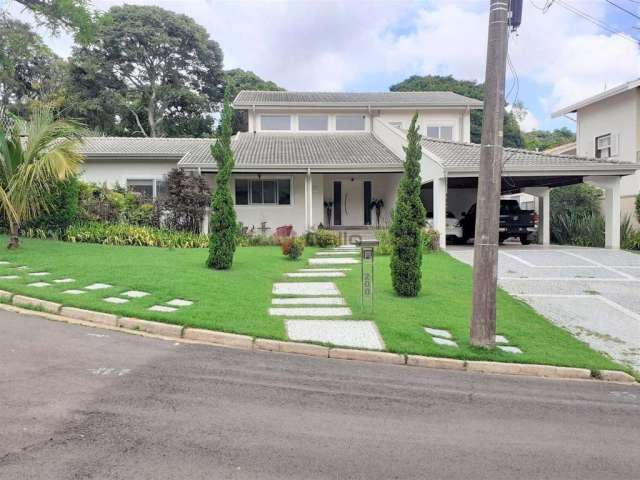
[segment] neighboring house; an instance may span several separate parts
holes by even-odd
[[[419,113],[420,130],[424,137],[422,167],[423,199],[433,218],[434,228],[445,232],[447,209],[458,214],[469,209],[476,199],[480,147],[470,143],[470,110],[482,108],[482,102],[449,92],[388,92],[378,93],[268,92],[241,91],[234,101],[233,108],[247,111],[249,131],[238,133],[232,141],[235,163],[232,186],[239,221],[248,227],[265,228],[272,233],[278,226],[291,224],[299,234],[322,226],[352,231],[376,227],[375,213],[370,207],[373,199],[383,199],[382,227],[388,225],[403,167],[406,130],[415,111]],[[117,183],[155,195],[162,190],[162,178],[173,167],[204,176],[212,186],[217,166],[210,154],[211,139],[88,138],[82,149],[86,156],[84,179],[97,182]],[[586,179],[600,182],[607,188],[615,188],[621,176],[634,173],[637,166],[596,159],[549,155],[505,148],[505,176],[503,180],[503,194],[525,191],[541,198],[543,218],[541,241],[548,243],[548,187],[577,183]],[[620,243],[612,221],[620,204],[613,202],[607,216],[607,245],[615,247]],[[331,216],[325,206],[331,204]]]
[[[640,159],[640,77],[552,113],[554,117],[576,113],[576,150],[579,155],[620,162],[637,163]],[[640,173],[622,179],[620,189],[622,214],[633,217],[635,196],[640,192]]]

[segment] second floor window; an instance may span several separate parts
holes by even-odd
[[[612,141],[611,134],[606,134],[595,138],[595,158],[608,158],[612,156]]]
[[[328,115],[300,115],[298,118],[298,126],[299,130],[304,131],[324,131],[328,130]]]
[[[427,138],[433,138],[445,140],[453,140],[453,126],[427,126],[426,133]]]
[[[291,119],[289,115],[261,115],[261,130],[280,131],[284,131],[291,130]]]
[[[336,115],[336,131],[365,131],[365,116],[361,114],[345,114],[343,115]]]

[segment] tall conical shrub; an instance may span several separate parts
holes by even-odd
[[[211,153],[217,164],[218,169],[215,180],[216,188],[211,200],[211,213],[209,229],[209,255],[207,261],[207,267],[219,270],[231,269],[236,245],[237,222],[233,199],[230,188],[230,179],[234,164],[234,159],[231,147],[231,140],[233,111],[227,94],[224,102],[224,106],[221,118],[221,127],[216,142],[211,148]]]
[[[422,231],[426,221],[426,213],[420,196],[421,186],[420,172],[421,146],[421,137],[417,123],[418,113],[413,116],[407,136],[408,145],[404,149],[406,157],[404,164],[404,174],[399,185],[395,207],[390,230],[393,244],[393,250],[390,264],[393,288],[398,295],[406,297],[416,297],[421,289],[422,238]]]

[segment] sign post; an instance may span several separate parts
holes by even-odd
[[[379,244],[378,240],[362,240],[357,243],[361,249],[361,298],[363,309],[369,312],[373,312],[374,306],[374,253],[375,247]]]

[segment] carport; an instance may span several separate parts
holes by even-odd
[[[640,168],[638,164],[564,155],[552,155],[512,148],[504,148],[501,194],[528,193],[539,199],[540,229],[539,241],[544,245],[550,244],[550,188],[586,182],[604,190],[603,214],[605,219],[605,244],[607,248],[620,249],[620,178],[634,173]],[[480,159],[480,145],[431,139],[423,139],[422,146],[421,172],[423,188],[432,190],[431,203],[434,229],[445,233],[447,210],[457,214],[468,209],[476,200]],[[441,248],[446,248],[446,235],[440,235]]]

